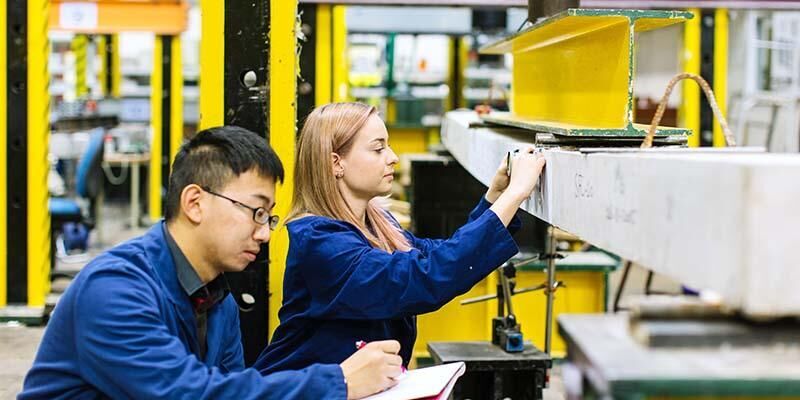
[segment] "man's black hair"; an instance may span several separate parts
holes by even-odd
[[[165,213],[165,218],[170,221],[178,215],[180,207],[180,196],[186,186],[194,184],[213,190],[221,190],[231,179],[253,169],[260,175],[282,183],[284,178],[283,166],[277,155],[264,138],[244,128],[233,126],[221,126],[207,129],[199,132],[189,141],[181,146],[174,160],[168,186]]]

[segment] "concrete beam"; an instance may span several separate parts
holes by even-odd
[[[521,207],[534,215],[591,243],[692,287],[713,290],[721,295],[725,304],[754,317],[800,316],[800,291],[795,286],[800,280],[800,185],[800,155],[768,154],[746,149],[608,149],[583,152],[551,149],[544,152],[547,163],[539,188]],[[469,128],[469,123],[478,120],[471,112],[447,113],[442,129],[442,141],[458,161],[477,179],[487,185],[506,151],[533,143],[533,135],[500,129]]]

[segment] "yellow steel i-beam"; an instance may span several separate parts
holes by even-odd
[[[154,43],[153,60],[153,66],[150,83],[151,87],[151,110],[150,114],[151,122],[151,134],[149,172],[149,196],[148,201],[149,217],[151,221],[158,221],[161,217],[162,203],[162,184],[161,180],[162,172],[162,156],[163,115],[162,111],[163,99],[163,43],[164,37],[160,35],[156,35]]]
[[[7,86],[7,65],[6,30],[7,26],[6,6],[0,6],[0,308],[6,307],[7,301],[7,237],[7,206],[8,202],[7,183],[7,172],[6,168],[7,160]]]
[[[27,271],[28,307],[44,307],[46,296],[50,289],[50,217],[48,205],[49,198],[47,180],[50,165],[47,158],[49,135],[49,107],[48,38],[48,22],[49,0],[29,0],[27,19],[28,33],[27,122],[28,126],[27,161],[28,174],[27,181],[28,203],[27,207],[28,239],[28,267]]]
[[[569,9],[526,30],[481,49],[482,53],[495,54],[512,53],[514,57],[511,114],[498,114],[483,118],[489,121],[568,136],[645,136],[647,126],[633,123],[633,64],[636,33],[656,29],[681,22],[693,16],[687,12],[656,11]],[[687,130],[659,127],[657,135],[687,135]]]
[[[715,10],[714,37],[714,56],[713,89],[720,112],[723,116],[727,115],[727,103],[728,87],[727,83],[728,73],[728,49],[729,21],[728,10],[723,8]],[[713,147],[726,147],[726,141],[719,122],[715,121],[713,125]]]
[[[691,147],[698,147],[700,143],[700,90],[697,84],[689,80],[682,81],[682,102],[678,110],[680,125],[685,128],[689,129],[693,132],[688,138],[688,145]],[[700,56],[701,22],[701,18],[695,18],[686,22],[684,26],[683,48],[684,48],[682,57],[683,71],[700,75],[701,63]],[[696,15],[700,15],[701,9],[692,9],[689,11]]]
[[[318,4],[316,21],[317,25],[315,31],[316,35],[315,68],[316,73],[315,78],[316,85],[315,92],[315,105],[318,106],[332,102],[332,50],[332,6],[329,4]]]
[[[170,165],[171,165],[183,140],[183,84],[181,46],[181,39],[179,35],[171,36],[172,46],[171,44],[170,65],[170,136],[169,140],[170,146]]]
[[[201,0],[200,4],[202,13],[200,55],[200,96],[199,100],[200,112],[198,128],[202,130],[221,125],[225,122],[223,116],[224,108],[224,50],[224,19],[225,13],[224,6],[225,2],[218,0]]]
[[[282,161],[285,171],[284,184],[277,186],[275,214],[284,216],[288,213],[293,193],[293,186],[295,147],[295,118],[296,112],[295,101],[282,101],[278,99],[295,99],[296,95],[297,58],[295,33],[297,17],[297,0],[270,0],[270,18],[269,79],[270,87],[269,120],[270,144]],[[289,244],[288,233],[284,226],[274,232],[269,244],[270,267],[269,272],[269,307],[270,313],[269,317],[270,337],[279,324],[278,311],[282,304],[282,287],[285,264]]]

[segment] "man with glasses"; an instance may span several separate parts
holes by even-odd
[[[242,270],[255,259],[261,244],[268,241],[279,220],[272,212],[275,205],[275,186],[285,175],[280,160],[262,137],[239,127],[220,127],[201,131],[180,149],[174,161],[166,201],[165,221],[159,222],[144,235],[113,248],[90,262],[70,285],[53,312],[36,357],[19,398],[145,398],[330,399],[359,398],[392,386],[400,372],[399,344],[395,341],[373,342],[339,365],[315,365],[299,371],[286,371],[263,376],[258,370],[244,368],[237,305],[230,295],[224,273]]]

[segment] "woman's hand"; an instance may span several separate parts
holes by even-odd
[[[504,157],[494,176],[490,184],[487,192],[485,196],[486,200],[490,203],[494,203],[508,186],[510,182],[510,178],[507,173],[507,157]]]
[[[545,165],[544,155],[535,153],[533,148],[529,147],[521,152],[512,159],[512,172],[509,183],[505,189],[492,205],[490,208],[499,218],[503,224],[507,226],[515,214],[521,203],[526,199],[530,197],[538,181],[540,175]]]
[[[539,153],[535,153],[533,147],[528,147],[519,153],[512,160],[512,172],[507,190],[523,200],[530,197],[537,183],[541,173],[545,165],[545,160],[543,155]]]

